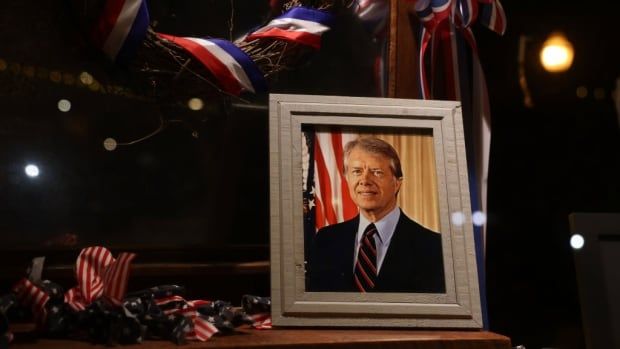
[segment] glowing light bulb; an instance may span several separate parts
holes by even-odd
[[[582,235],[578,234],[573,234],[570,239],[570,244],[573,249],[577,250],[581,249],[584,245],[585,244],[585,240]]]
[[[104,148],[108,151],[114,151],[118,145],[116,140],[113,138],[106,138],[103,143]]]
[[[60,99],[62,100],[59,100],[57,105],[58,109],[62,112],[66,112],[70,111],[71,107],[71,103],[69,100],[65,99]]]
[[[39,176],[40,172],[39,167],[33,164],[28,164],[25,168],[24,170],[26,175],[29,177],[34,178]]]
[[[92,84],[94,82],[94,78],[93,77],[90,73],[86,72],[82,72],[79,76],[81,83],[87,86]]]
[[[544,42],[543,47],[540,53],[540,59],[543,66],[548,72],[563,72],[569,69],[572,64],[574,56],[574,50],[572,45],[564,35],[560,33],[552,33],[546,41]]]
[[[188,107],[192,110],[197,111],[203,109],[204,105],[204,103],[202,99],[198,98],[191,98],[188,102]]]

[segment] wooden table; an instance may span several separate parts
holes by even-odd
[[[510,349],[511,345],[509,338],[495,333],[482,331],[447,331],[413,330],[355,329],[287,329],[257,330],[246,328],[241,328],[231,335],[216,335],[206,342],[191,342],[186,345],[178,346],[168,341],[147,341],[142,344],[119,346],[119,348],[163,349],[170,348],[262,348],[313,348],[317,347],[330,348],[346,348],[443,349]],[[28,349],[32,348],[43,349],[82,349],[105,348],[105,346],[76,341],[43,339],[29,341],[22,336],[8,346],[14,349]]]

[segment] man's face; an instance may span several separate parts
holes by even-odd
[[[346,177],[351,198],[357,205],[360,209],[360,212],[371,221],[375,222],[380,219],[392,210],[396,205],[396,195],[401,185],[401,179],[396,178],[390,167],[390,160],[379,154],[369,153],[357,147],[350,152],[347,163],[347,170]]]

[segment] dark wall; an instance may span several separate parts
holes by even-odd
[[[126,68],[112,64],[90,44],[88,25],[101,1],[56,0],[34,1],[8,0],[0,4],[0,266],[0,294],[24,274],[29,260],[35,256],[48,255],[48,265],[63,265],[64,271],[53,275],[72,286],[71,265],[83,246],[105,245],[115,254],[122,251],[138,252],[136,263],[173,263],[215,264],[190,271],[173,269],[161,270],[159,277],[151,270],[141,271],[133,281],[137,287],[163,282],[192,283],[189,288],[220,295],[254,292],[268,294],[268,264],[249,268],[248,277],[222,276],[227,272],[244,272],[230,267],[230,263],[268,261],[269,214],[268,125],[267,94],[243,96],[244,100],[204,96],[206,107],[197,113],[189,110],[183,101],[158,100],[158,85],[146,86]],[[373,94],[373,56],[377,49],[364,29],[348,15],[342,15],[333,30],[325,35],[321,52],[301,57],[297,68],[282,72],[270,81],[270,92],[367,96]],[[235,38],[268,19],[269,1],[204,1],[150,0],[149,5],[152,26],[157,31],[180,36]],[[109,136],[125,143],[142,140],[110,151],[104,150],[103,141]],[[24,166],[33,162],[40,167],[41,175],[34,179],[24,176]],[[80,75],[87,71],[101,87],[97,89],[80,83]],[[57,109],[61,98],[72,102],[68,113]],[[146,137],[159,128],[160,132]]]
[[[576,211],[605,212],[620,211],[620,137],[617,118],[611,95],[620,72],[617,32],[611,12],[604,10],[605,4],[572,4],[563,2],[503,1],[508,20],[508,30],[503,38],[483,30],[476,32],[489,88],[493,118],[489,186],[489,209],[487,242],[488,298],[491,329],[511,337],[514,345],[523,344],[528,347],[584,348],[582,326],[572,252],[569,242],[568,214]],[[544,72],[538,60],[538,50],[549,32],[561,29],[573,43],[576,51],[574,65],[567,73],[555,75]],[[526,54],[526,74],[534,103],[532,108],[525,107],[519,86],[517,59],[519,38],[522,34],[529,38]],[[578,98],[575,93],[578,86],[585,86],[589,92],[587,98]],[[601,100],[593,96],[594,88],[603,88],[605,93]]]

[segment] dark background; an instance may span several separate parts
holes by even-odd
[[[0,57],[10,64],[0,75],[0,247],[4,252],[19,249],[63,249],[76,255],[80,247],[96,243],[120,250],[144,245],[192,248],[197,246],[266,245],[268,237],[268,200],[267,115],[265,110],[208,104],[206,111],[194,115],[181,108],[162,110],[149,101],[97,93],[65,83],[54,83],[36,76],[44,69],[77,73],[86,70],[105,85],[124,84],[123,75],[84,43],[70,1],[7,1],[0,4]],[[587,3],[514,1],[503,1],[509,25],[503,38],[477,25],[474,30],[489,89],[492,112],[492,135],[489,184],[486,268],[490,329],[510,337],[514,345],[523,344],[528,348],[583,348],[581,321],[567,217],[574,211],[620,212],[620,141],[617,116],[611,95],[620,76],[617,21],[610,2]],[[371,55],[377,49],[355,21],[344,16],[325,38],[323,50],[298,69],[281,74],[271,85],[272,92],[373,96]],[[152,17],[158,21],[159,30],[173,34],[228,36],[229,1],[159,1],[150,1]],[[538,64],[538,50],[549,33],[561,29],[573,43],[576,52],[573,67],[564,74],[548,74]],[[236,35],[264,19],[268,10],[266,1],[248,2],[236,2]],[[112,135],[120,141],[134,140],[158,128],[160,117],[180,119],[155,137],[110,153],[102,148],[102,140]],[[528,36],[525,67],[534,106],[525,108],[518,82],[517,48],[521,35]],[[22,176],[25,161],[38,161],[43,173],[35,182]],[[72,112],[60,113],[55,105],[61,97],[72,100]],[[575,95],[578,86],[587,87],[589,94],[583,99]],[[593,98],[594,88],[604,88],[604,98]],[[77,242],[66,247],[66,235],[76,235]],[[29,77],[23,68],[35,66],[35,77]],[[266,96],[258,96],[253,103],[264,106]],[[209,261],[213,255],[201,255],[198,260]],[[228,255],[229,260],[240,260],[244,257]]]
[[[487,261],[488,305],[491,329],[511,337],[514,345],[522,344],[529,348],[580,348],[584,347],[579,304],[567,216],[572,212],[620,212],[620,136],[618,130],[618,117],[611,94],[620,75],[620,53],[617,24],[609,7],[613,2],[586,3],[551,1],[503,1],[509,26],[503,38],[482,29],[476,33],[490,94],[492,113],[492,135],[489,179]],[[558,74],[545,73],[539,62],[538,54],[541,44],[551,32],[562,30],[575,47],[575,58],[571,70]],[[520,35],[528,36],[525,70],[535,107],[526,109],[518,82],[518,44]],[[589,90],[586,98],[578,98],[575,91],[581,85]],[[594,88],[603,88],[605,95],[601,100],[593,96]]]

